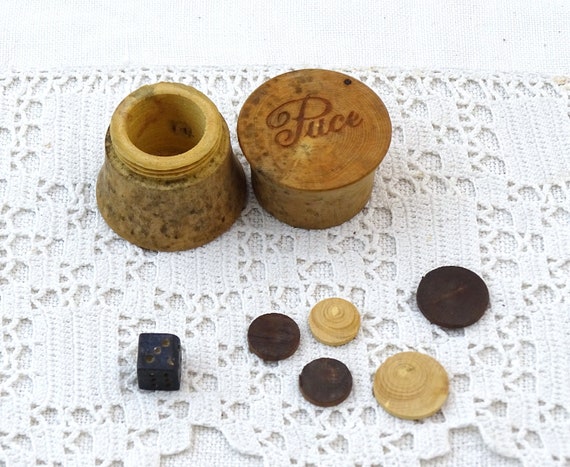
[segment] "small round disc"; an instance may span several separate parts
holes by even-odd
[[[378,369],[374,378],[373,389],[374,395],[378,402],[388,413],[399,418],[416,420],[428,417],[438,411],[447,399],[449,390],[449,382],[447,373],[438,361],[427,355],[416,352],[402,352],[387,359]]]
[[[327,407],[338,405],[348,397],[352,388],[352,376],[345,364],[337,360],[329,358],[320,358],[311,362],[304,367],[299,377],[299,383],[301,392],[305,399],[318,406]]]
[[[357,308],[351,303],[341,298],[330,298],[318,302],[312,309],[309,315],[309,326],[313,335],[319,342],[333,346],[340,346],[352,340],[358,333],[360,326],[360,315]]]
[[[417,290],[417,303],[420,310],[429,321],[442,327],[455,328],[465,327],[474,323],[480,319],[489,305],[489,294],[486,284],[477,274],[466,268],[455,266],[444,266],[428,272],[421,280]]]
[[[250,325],[248,331],[248,341],[250,351],[266,361],[278,361],[289,357],[296,351],[299,345],[300,337],[300,331],[298,326],[294,320],[287,316],[279,313],[269,313],[257,317]]]

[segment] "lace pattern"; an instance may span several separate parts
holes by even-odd
[[[248,95],[261,83],[287,69],[275,67],[243,68],[71,70],[56,72],[3,72],[0,77],[0,461],[10,465],[175,465],[194,464],[257,465],[570,465],[570,247],[570,78],[464,72],[339,69],[365,82],[382,97],[394,123],[391,149],[378,170],[371,200],[358,216],[338,227],[320,231],[295,230],[263,212],[250,189],[247,207],[231,230],[206,246],[176,254],[145,251],[115,236],[98,214],[94,184],[104,157],[103,138],[114,108],[125,95],[144,84],[165,80],[189,84],[208,94],[228,121],[236,154],[247,168],[234,134],[238,112]],[[450,398],[439,413],[417,422],[395,419],[381,409],[372,395],[372,377],[379,364],[395,352],[417,350],[438,358],[450,375]],[[462,330],[444,330],[427,322],[416,307],[415,288],[424,273],[443,264],[458,264],[480,273],[490,289],[491,307],[480,322]],[[138,391],[136,380],[136,345],[140,332],[172,332],[181,338],[184,353],[181,391],[171,393]],[[298,375],[305,364],[324,355],[342,360],[353,372],[354,390],[347,400],[337,407],[322,409],[305,402],[298,389]],[[293,357],[278,363],[264,363],[247,350],[246,329],[255,316],[272,311],[286,313],[299,323],[302,343]],[[318,300],[337,295],[353,302],[362,314],[362,329],[354,341],[336,349],[313,340],[306,321],[309,310]]]

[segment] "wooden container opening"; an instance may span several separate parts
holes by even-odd
[[[105,141],[106,158],[97,180],[97,203],[103,217],[114,231],[127,240],[146,249],[162,251],[177,251],[196,247],[211,241],[229,228],[241,213],[246,199],[246,181],[243,169],[232,151],[228,127],[215,105],[208,97],[196,89],[180,83],[160,82],[155,84],[142,86],[124,98],[113,113]]]
[[[206,127],[206,116],[200,107],[190,99],[177,95],[162,94],[148,96],[136,103],[130,112],[125,127],[126,133],[132,144],[145,153],[156,156],[174,156],[187,152],[196,146],[204,135]]]

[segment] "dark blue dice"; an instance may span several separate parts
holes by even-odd
[[[176,335],[163,333],[143,333],[139,335],[137,370],[138,384],[140,389],[151,390],[162,390],[169,391],[180,389],[181,368],[181,349],[180,340]]]

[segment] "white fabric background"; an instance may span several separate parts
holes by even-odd
[[[352,66],[382,66],[412,68],[449,68],[560,73],[570,71],[570,3],[566,0],[503,0],[485,1],[463,0],[315,0],[311,1],[225,0],[146,0],[136,1],[3,0],[0,10],[0,63],[9,67],[40,67],[126,65],[176,65],[181,66],[266,64]]]
[[[234,367],[211,368],[198,341],[187,338],[208,321],[209,310],[194,304],[191,287],[183,302],[169,300],[189,286],[156,278],[172,297],[154,296],[148,285],[158,267],[180,278],[189,263],[207,268],[210,253],[243,248],[250,261],[226,261],[256,282],[264,270],[268,277],[242,296],[244,310],[257,315],[276,303],[302,323],[303,313],[290,303],[312,303],[323,285],[340,293],[344,270],[314,246],[327,244],[336,255],[347,251],[347,270],[364,273],[358,264],[364,254],[371,274],[394,280],[390,251],[397,247],[399,265],[416,265],[385,296],[353,297],[369,313],[385,300],[406,307],[411,289],[415,279],[439,258],[459,261],[487,274],[499,304],[517,304],[511,311],[491,314],[482,327],[449,336],[422,323],[392,320],[388,311],[379,318],[369,315],[367,335],[353,345],[363,355],[365,342],[387,339],[397,346],[372,355],[374,365],[397,347],[422,349],[421,336],[428,336],[427,348],[454,372],[452,403],[426,426],[434,427],[434,452],[418,454],[418,439],[428,446],[430,431],[396,421],[372,405],[347,405],[341,411],[361,408],[366,423],[392,432],[367,449],[339,450],[344,464],[355,458],[392,465],[568,465],[569,402],[568,385],[554,376],[568,374],[568,226],[568,121],[564,118],[570,65],[570,2],[564,0],[434,1],[206,1],[3,1],[0,7],[0,61],[3,96],[0,106],[1,173],[0,262],[0,310],[3,333],[0,348],[0,462],[27,466],[31,460],[78,464],[129,465],[269,465],[282,458],[283,444],[275,433],[262,431],[249,438],[239,438],[240,411],[221,413],[194,412],[198,399],[232,410],[235,394],[211,381],[232,381]],[[120,97],[150,77],[190,82],[213,98],[234,129],[236,113],[252,86],[280,71],[279,67],[254,68],[258,65],[345,67],[367,79],[386,100],[398,124],[390,163],[383,164],[379,180],[390,185],[387,195],[378,183],[370,210],[355,221],[328,234],[293,232],[263,213],[251,195],[242,223],[212,246],[182,255],[147,255],[117,239],[97,215],[92,188],[102,155],[98,137]],[[184,391],[167,397],[132,393],[136,332],[153,330],[150,321],[168,331],[178,319],[187,333]],[[434,239],[444,238],[432,258],[418,250],[429,211],[442,212],[459,197],[473,211],[462,249],[454,241],[454,226],[433,223]],[[224,303],[215,304],[214,322],[229,346],[208,342],[225,362],[237,358],[237,369],[260,370],[260,364],[242,351],[246,320],[228,330],[224,323]],[[333,464],[343,417],[327,420],[316,410],[327,429],[316,452],[290,448],[287,453],[303,461]],[[302,267],[284,274],[263,263],[288,235]],[[299,397],[286,372],[266,367],[255,381],[262,393],[279,384],[286,397]],[[292,361],[296,367],[321,354],[302,324],[306,346]],[[127,298],[119,301],[113,279],[126,271],[131,274]],[[315,412],[300,399],[298,413],[289,407],[280,422],[302,423],[297,414]],[[143,309],[140,316],[113,316],[117,306]],[[91,256],[102,251],[114,260],[113,266],[99,266]],[[183,72],[140,70],[157,65],[191,67]],[[353,237],[353,225],[372,232],[364,244]],[[76,306],[111,318],[103,323],[88,313],[78,318]],[[496,71],[550,74],[553,79],[524,74],[493,75]],[[450,343],[455,338],[470,355],[471,364]],[[111,364],[116,381],[96,376]],[[71,154],[80,154],[80,165],[67,170]],[[70,367],[58,344],[77,359]],[[271,278],[292,282],[272,290]],[[562,324],[554,329],[548,313],[556,313]],[[365,71],[370,67],[389,67],[405,71]],[[541,154],[540,171],[531,164],[534,154]],[[298,280],[307,290],[291,294]],[[403,198],[401,203],[390,204],[388,195]],[[411,189],[421,191],[420,198],[408,198]],[[183,421],[170,425],[165,413]],[[532,306],[528,317],[516,307]],[[61,151],[42,145],[57,141]],[[360,390],[369,373],[360,372]],[[394,227],[383,217],[393,212]],[[345,348],[347,363],[356,357]],[[185,404],[191,388],[194,404]],[[38,201],[50,208],[35,211]],[[98,340],[92,348],[85,339]]]
[[[149,253],[117,237],[101,219],[95,201],[95,180],[104,158],[103,136],[114,108],[125,95],[143,84],[166,80],[193,85],[211,97],[233,129],[243,101],[260,83],[286,70],[282,67],[138,68],[127,70],[8,73],[0,75],[0,462],[9,465],[268,465],[384,466],[429,467],[445,465],[566,466],[570,463],[570,283],[570,143],[569,80],[535,75],[347,69],[347,73],[367,83],[385,101],[393,123],[393,140],[387,156],[378,169],[371,201],[356,217],[338,227],[318,231],[295,229],[274,219],[260,207],[250,189],[248,204],[230,231],[203,247],[178,253]],[[450,376],[450,397],[439,413],[417,423],[389,416],[372,397],[371,377],[386,357],[403,350],[421,351],[438,358]],[[490,288],[491,306],[481,321],[465,329],[444,330],[423,319],[415,302],[415,289],[423,273],[442,264],[459,264],[480,273]],[[184,350],[181,389],[170,393],[138,391],[135,370],[137,337],[140,332],[172,332],[180,336]],[[301,398],[297,376],[308,362],[323,355],[340,359],[350,368],[355,382],[350,397],[337,407],[321,409]],[[302,343],[294,355],[279,363],[265,363],[247,350],[246,329],[254,317],[269,311],[285,312],[299,323]],[[310,336],[307,312],[320,299],[336,295],[353,301],[362,314],[362,327],[355,341],[337,348],[325,347]],[[246,164],[233,132],[235,154]]]

